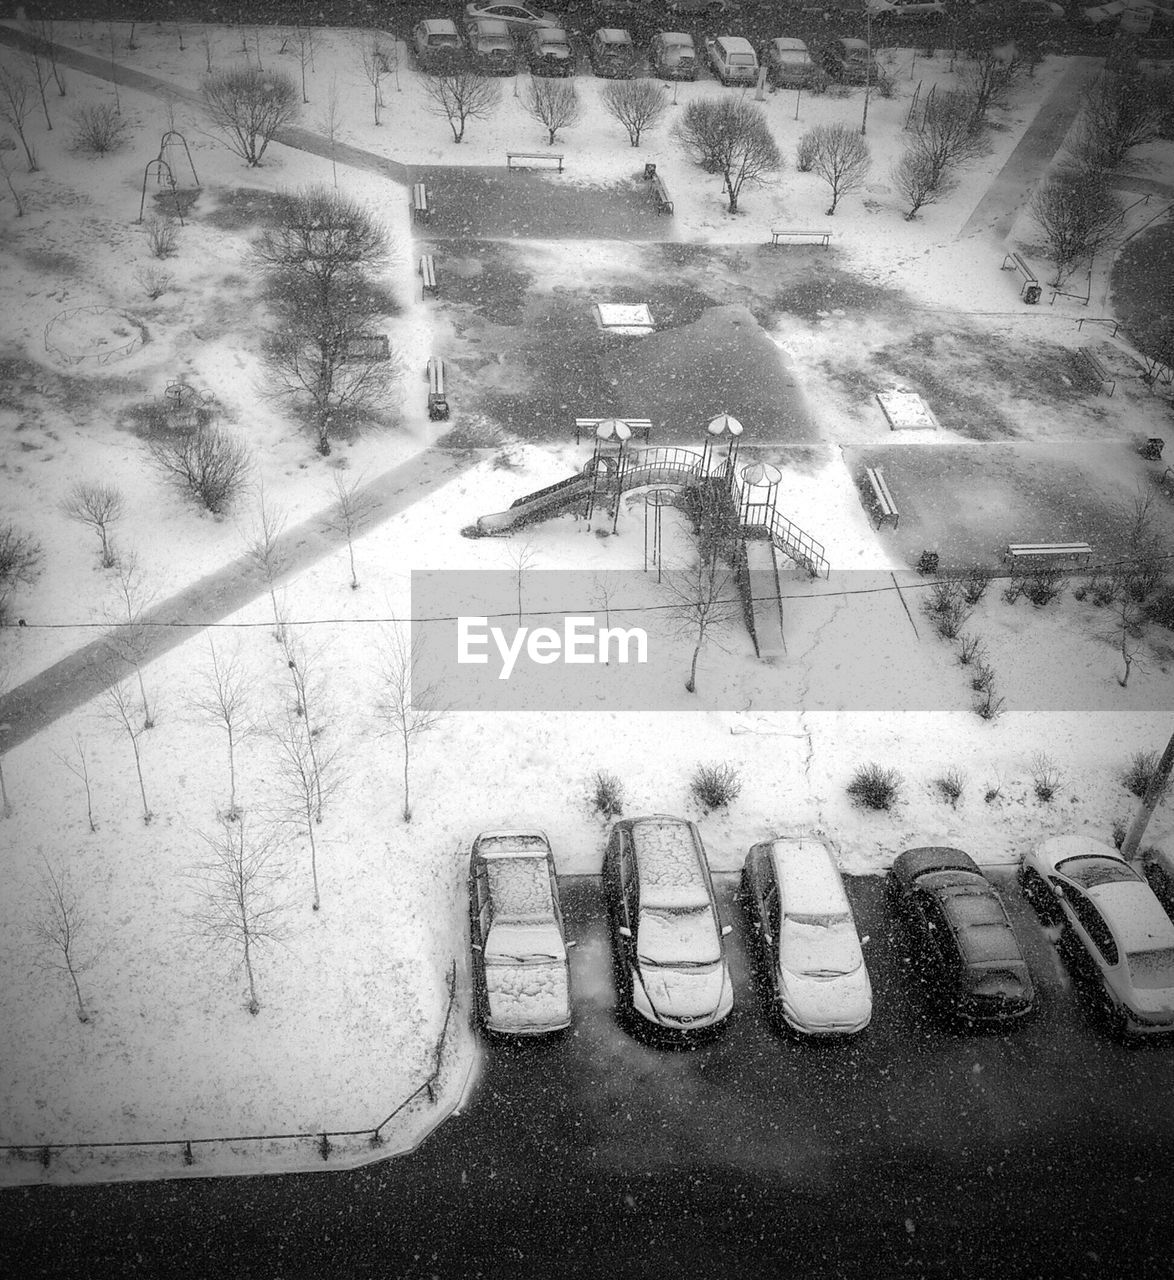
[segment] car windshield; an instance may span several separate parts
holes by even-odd
[[[659,907],[642,909],[639,919],[638,932],[639,940],[638,949],[640,962],[647,965],[697,968],[713,966],[721,959],[720,938],[707,903],[705,906]]]
[[[1056,865],[1056,870],[1086,888],[1092,888],[1102,884],[1136,880],[1137,876],[1127,864],[1118,860],[1098,855],[1081,855],[1060,861]]]
[[[790,972],[818,978],[838,977],[857,972],[863,963],[859,941],[851,916],[843,913],[787,915],[783,923],[780,951],[781,964]]]
[[[736,53],[729,55],[730,65],[753,66],[755,61],[753,55]]]
[[[553,914],[550,879],[546,859],[523,857],[490,859],[486,865],[489,890],[495,916],[513,919],[546,918]]]
[[[1134,987],[1140,990],[1151,990],[1174,988],[1174,948],[1166,948],[1128,953],[1126,958],[1131,979]]]

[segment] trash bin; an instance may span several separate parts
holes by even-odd
[[[1039,303],[1041,295],[1041,286],[1037,283],[1030,283],[1025,286],[1023,297],[1026,304],[1033,305]]]
[[[650,180],[656,178],[657,167],[656,163],[650,162],[646,162],[644,166],[644,172],[643,176],[645,180]]]
[[[1161,459],[1164,447],[1164,438],[1148,438],[1146,443],[1141,451],[1141,456],[1148,460],[1157,461]]]
[[[933,550],[923,550],[917,566],[917,571],[924,576],[932,576],[937,574],[939,565],[939,553]]]

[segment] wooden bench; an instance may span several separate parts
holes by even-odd
[[[785,241],[796,239],[812,243],[818,243],[826,249],[830,242],[830,233],[825,231],[815,231],[772,229],[770,234],[772,238],[772,247],[778,247]]]
[[[412,204],[413,218],[415,222],[430,222],[431,210],[427,189],[425,183],[419,182],[413,185],[412,192]]]
[[[1017,252],[1010,252],[1005,255],[1001,270],[1013,269],[1017,271],[1022,279],[1020,290],[1020,296],[1027,304],[1035,304],[1039,302],[1041,294],[1041,287],[1033,270]]]
[[[556,162],[558,173],[563,172],[564,162],[564,155],[560,153],[507,153],[507,171],[516,168],[528,168],[537,167],[543,163]]]
[[[430,420],[443,420],[448,418],[450,412],[446,393],[444,360],[438,357],[432,357],[427,362],[426,373],[429,384],[427,407]]]
[[[421,255],[419,262],[419,273],[422,279],[422,287],[423,293],[438,296],[439,290],[435,268],[434,259],[431,254]]]
[[[674,211],[674,203],[662,178],[658,175],[653,177],[649,189],[652,199],[656,205],[657,213],[672,215]]]
[[[882,468],[866,468],[865,475],[871,487],[879,515],[878,525],[883,524],[886,519],[892,519],[895,529],[899,526],[900,513],[884,478]]]
[[[1109,396],[1113,395],[1116,385],[1116,380],[1109,375],[1103,364],[1090,347],[1080,347],[1078,351],[1078,358],[1084,371],[1100,392],[1106,391]]]
[[[575,418],[575,436],[576,444],[580,444],[583,434],[592,435],[600,423],[607,419],[595,418]],[[652,425],[651,420],[643,419],[620,418],[616,420],[626,423],[633,435],[640,434],[645,442],[649,441]]]
[[[1014,563],[1053,562],[1057,560],[1078,560],[1087,565],[1092,553],[1091,547],[1088,543],[1037,544],[1009,544],[1003,558]]]

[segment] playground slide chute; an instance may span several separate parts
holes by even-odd
[[[584,505],[592,490],[593,480],[592,474],[578,473],[553,485],[520,498],[505,511],[483,516],[467,531],[475,537],[507,532],[529,522],[551,518],[571,508]]]

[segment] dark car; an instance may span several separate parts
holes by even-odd
[[[844,83],[855,84],[875,83],[878,77],[878,65],[866,41],[853,38],[840,38],[825,46],[820,53],[822,65],[829,75]]]
[[[517,68],[517,50],[508,24],[498,19],[483,18],[470,20],[466,25],[466,37],[473,66],[484,73],[499,75],[513,75]]]
[[[526,48],[527,62],[532,75],[550,77],[571,76],[575,74],[575,58],[566,32],[559,28],[541,28],[530,33]]]
[[[604,78],[618,78],[629,79],[634,77],[638,68],[639,61],[631,35],[627,30],[612,28],[600,28],[592,34],[588,51],[592,68],[595,74]]]
[[[728,1016],[733,1007],[733,990],[723,940],[730,930],[719,918],[706,856],[697,828],[692,822],[671,816],[655,815],[618,822],[612,831],[604,858],[603,878],[615,948],[621,1004],[660,1030],[688,1034],[714,1027]]]
[[[509,1036],[535,1036],[566,1028],[571,1022],[569,967],[553,856],[548,839],[543,831],[508,829],[482,832],[473,843],[469,872],[470,926],[476,1000],[481,1022],[487,1030]]]
[[[948,1017],[964,1024],[999,1024],[1025,1016],[1035,1008],[1036,996],[1031,976],[998,892],[967,853],[953,848],[923,847],[906,850],[895,861],[885,883],[891,903],[903,922],[914,960],[935,1002]]]

